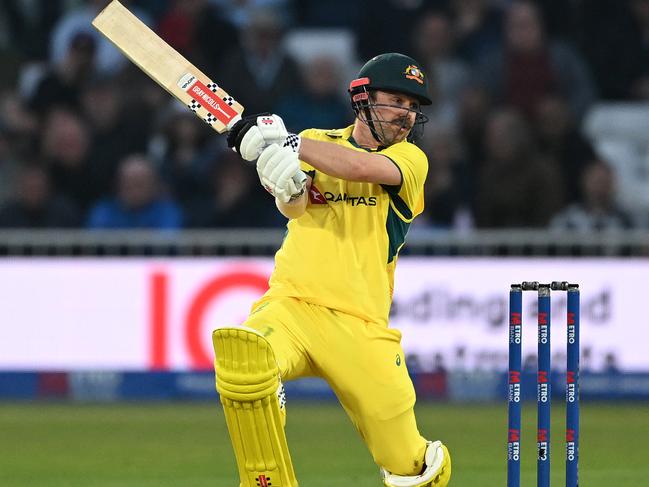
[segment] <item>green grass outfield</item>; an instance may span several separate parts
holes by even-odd
[[[30,403],[0,404],[0,486],[134,486],[238,486],[232,454],[219,405],[200,403],[81,405]],[[300,485],[304,487],[376,487],[380,485],[376,467],[341,409],[335,403],[319,404],[289,402],[288,435]],[[452,486],[504,487],[505,483],[506,405],[457,405],[419,404],[417,410],[421,431],[432,438],[442,438],[449,446],[453,460]],[[582,403],[581,486],[590,487],[618,485],[631,486],[645,485],[649,476],[647,445],[649,418],[647,404],[600,404]],[[523,445],[523,487],[535,486],[534,438],[535,412],[531,404],[525,411],[527,420]],[[563,483],[563,409],[553,409],[553,486]]]

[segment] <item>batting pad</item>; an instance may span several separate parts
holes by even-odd
[[[241,482],[240,487],[298,487],[288,449],[277,392],[279,385],[279,372],[274,354],[268,341],[255,330],[242,327],[225,327],[214,330],[212,336],[215,355],[216,388],[219,393],[237,462]]]

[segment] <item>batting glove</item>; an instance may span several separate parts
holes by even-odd
[[[245,160],[252,161],[256,160],[264,149],[272,144],[276,144],[282,147],[288,147],[298,154],[301,141],[299,135],[288,133],[285,127],[283,120],[278,115],[266,114],[262,114],[244,118],[235,124],[228,135],[228,146],[239,153]]]
[[[290,148],[272,144],[264,149],[258,159],[256,166],[260,181],[266,190],[282,202],[287,203],[298,198],[304,193],[308,176],[302,171],[301,172],[297,153]]]

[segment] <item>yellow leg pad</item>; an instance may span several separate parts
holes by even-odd
[[[214,331],[212,336],[215,353],[216,388],[219,393],[237,462],[242,487],[298,487],[288,449],[277,393],[279,382],[279,370],[271,347],[267,340],[254,330],[243,328],[219,328]]]

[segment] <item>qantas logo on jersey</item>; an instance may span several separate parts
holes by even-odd
[[[324,195],[328,202],[335,203],[343,202],[353,206],[376,206],[376,196],[353,196],[346,193],[341,193],[335,194],[325,190]]]
[[[309,191],[309,199],[311,204],[324,205],[328,202],[335,203],[344,202],[353,206],[377,206],[377,200],[375,196],[366,197],[364,196],[353,196],[346,193],[341,193],[335,194],[331,192],[326,192],[322,193],[315,185],[312,185]]]
[[[329,192],[325,192],[324,195],[327,201],[335,203],[340,202],[344,202],[349,204],[352,206],[377,206],[377,200],[375,196],[366,197],[364,196],[353,196],[346,193],[340,193],[336,194]]]

